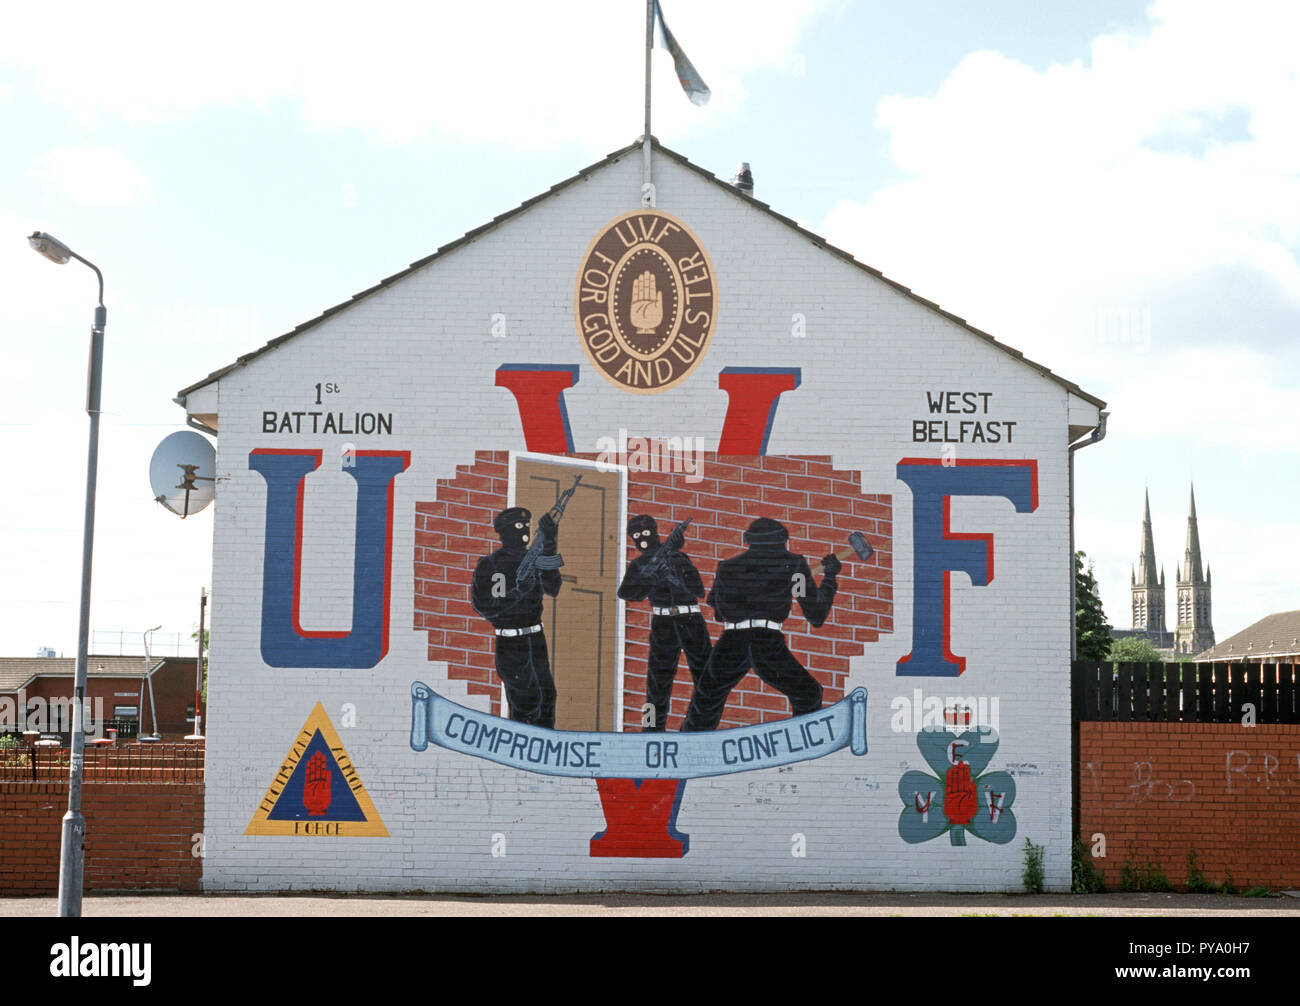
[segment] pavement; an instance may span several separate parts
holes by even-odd
[[[1092,895],[1047,894],[1043,895],[990,894],[801,892],[797,893],[668,895],[616,894],[599,895],[497,896],[311,894],[89,895],[83,901],[82,917],[146,918],[167,917],[206,918],[255,917],[516,917],[667,916],[724,917],[747,916],[784,917],[848,916],[857,917],[993,916],[1193,917],[1226,918],[1300,916],[1300,891],[1266,898],[1168,893],[1123,893]],[[55,897],[38,898],[0,898],[0,916],[27,918],[58,915]]]

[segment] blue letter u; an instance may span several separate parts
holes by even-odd
[[[370,668],[386,656],[388,641],[394,479],[409,466],[409,451],[357,451],[350,456],[355,462],[344,468],[358,483],[355,541],[352,626],[350,631],[307,631],[299,625],[303,497],[306,476],[321,465],[321,450],[259,449],[250,452],[249,468],[262,474],[267,484],[261,635],[261,654],[267,664],[274,667]]]

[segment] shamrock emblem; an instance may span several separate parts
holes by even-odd
[[[899,821],[899,836],[911,845],[929,841],[948,831],[952,846],[964,846],[967,831],[986,841],[998,844],[1010,843],[1016,832],[1015,818],[1011,810],[1016,791],[1014,778],[1005,771],[985,772],[999,744],[998,733],[991,729],[972,729],[958,735],[941,728],[926,728],[917,733],[917,747],[934,774],[913,770],[904,773],[899,782],[899,795],[904,805]]]

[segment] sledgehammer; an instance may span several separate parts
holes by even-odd
[[[864,562],[870,560],[874,550],[862,532],[852,532],[848,538],[849,548],[836,553],[835,557],[842,561],[855,555]],[[818,563],[819,568],[822,563]]]

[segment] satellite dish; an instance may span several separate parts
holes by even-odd
[[[164,438],[155,450],[150,463],[150,481],[155,500],[167,509],[183,518],[198,512],[211,503],[215,495],[215,450],[211,442],[199,433],[190,431],[178,431]]]

